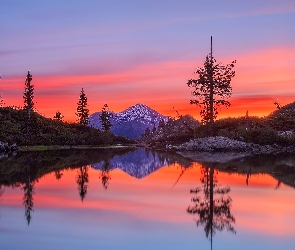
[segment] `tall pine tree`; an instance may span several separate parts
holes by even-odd
[[[89,109],[87,109],[88,104],[87,103],[87,98],[85,93],[84,92],[83,87],[80,93],[79,103],[78,101],[77,105],[78,105],[77,109],[77,113],[76,114],[78,123],[82,125],[87,126],[89,123],[89,118],[88,120],[89,114]]]
[[[110,130],[112,126],[110,119],[111,117],[111,112],[110,114],[109,109],[107,103],[105,103],[102,109],[101,116],[100,114],[100,119],[102,127],[103,130],[106,131],[110,131]]]
[[[30,71],[28,71],[27,77],[25,83],[25,89],[23,97],[24,99],[24,105],[23,109],[26,110],[29,118],[30,120],[31,113],[34,109],[34,100],[33,102],[34,96],[34,85],[31,84],[32,78],[32,74],[31,76]]]
[[[31,143],[32,138],[31,137],[31,114],[34,110],[34,100],[33,102],[34,96],[34,85],[31,84],[32,78],[32,74],[31,76],[30,71],[28,71],[25,83],[25,89],[23,97],[24,99],[24,105],[23,109],[25,110],[27,117],[26,125],[27,129],[27,135],[26,133],[27,139],[27,144]]]

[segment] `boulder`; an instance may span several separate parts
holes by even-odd
[[[269,154],[285,152],[294,152],[294,147],[281,147],[277,145],[260,145],[252,143],[247,143],[242,141],[236,140],[221,136],[214,137],[210,137],[200,138],[194,139],[173,148],[179,151],[184,151],[207,152],[238,152],[250,154]]]
[[[16,143],[12,144],[11,146],[7,143],[1,142],[0,140],[0,153],[5,153],[3,152],[7,153],[10,152],[14,152],[18,151],[18,148]]]
[[[0,152],[7,152],[9,149],[8,143],[5,143],[0,141]]]

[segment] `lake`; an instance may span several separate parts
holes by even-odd
[[[222,163],[214,162],[195,162],[174,153],[149,151],[144,149],[131,150],[119,149],[115,150],[68,150],[22,153],[0,159],[0,249],[7,249],[173,249],[293,249],[295,245],[294,239],[295,233],[295,155],[260,156],[241,158]]]

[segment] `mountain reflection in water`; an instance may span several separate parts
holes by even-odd
[[[177,163],[181,164],[185,168],[191,166],[191,161],[188,159],[177,155],[160,152],[157,152],[146,149],[139,149],[121,156],[116,156],[112,159],[110,159],[107,165],[105,160],[91,165],[93,168],[101,171],[105,171],[106,167],[110,171],[116,169],[120,169],[128,174],[133,177],[140,179],[145,177],[156,171],[164,166],[168,166]]]
[[[189,159],[174,153],[162,152],[157,152],[145,149],[122,149],[112,150],[106,149],[104,150],[70,150],[20,153],[13,157],[4,158],[0,159],[0,201],[5,205],[5,197],[9,197],[7,207],[13,207],[21,203],[26,223],[31,228],[37,227],[40,223],[34,220],[43,209],[44,205],[40,206],[40,195],[45,180],[52,176],[56,182],[50,181],[53,191],[55,186],[62,188],[61,184],[66,180],[66,186],[74,184],[77,201],[72,201],[68,204],[76,204],[80,201],[80,216],[85,216],[81,209],[91,209],[87,206],[94,206],[94,211],[107,214],[118,211],[109,218],[122,214],[126,217],[133,203],[143,202],[142,207],[134,208],[131,218],[141,218],[141,216],[147,216],[149,223],[165,220],[171,213],[170,223],[188,228],[194,226],[194,230],[187,231],[186,235],[179,232],[177,237],[187,238],[196,231],[202,228],[204,238],[209,238],[212,250],[213,235],[218,235],[217,232],[227,231],[238,240],[244,229],[238,225],[248,219],[241,216],[241,205],[234,200],[240,200],[235,193],[232,194],[231,179],[244,178],[243,186],[250,187],[257,182],[257,176],[270,176],[276,179],[277,183],[273,185],[273,192],[279,191],[283,185],[295,188],[295,155],[246,157],[225,162],[194,162]],[[51,194],[50,199],[55,204],[54,199],[60,200],[60,206],[65,206],[67,197],[59,198],[58,192],[64,193],[63,189]],[[166,210],[161,217],[151,217],[143,212],[135,215],[136,211],[144,211],[148,208],[151,214],[156,214]],[[9,231],[1,222],[5,217],[5,213],[13,210],[5,210],[0,215],[0,231]],[[94,193],[93,188],[98,182],[101,188],[108,192]],[[144,183],[144,193],[140,193],[137,187],[140,183]],[[128,197],[125,193],[129,186],[133,190]],[[232,249],[230,248],[221,248],[216,242],[213,249]],[[184,189],[185,195],[179,196],[179,188]],[[114,198],[115,190],[120,190],[120,196]],[[138,227],[138,233],[146,229],[144,225]],[[295,220],[294,216],[289,211],[290,221]],[[193,221],[191,221],[187,213],[193,214]],[[112,248],[105,244],[106,248],[117,249],[118,245]],[[155,245],[143,249],[158,248]],[[110,204],[116,204],[120,209],[115,208]],[[178,216],[174,217],[171,215],[177,211]],[[117,185],[122,182],[124,178],[124,185]],[[11,242],[5,241],[8,247]],[[63,227],[60,223],[55,227]],[[176,245],[170,249],[178,249]],[[164,204],[159,206],[159,200]],[[191,197],[191,204],[187,203]],[[126,199],[124,203],[118,201]],[[179,222],[172,222],[180,218]],[[214,242],[218,241],[214,236]],[[103,211],[101,206],[106,207]],[[68,207],[70,213],[72,208]],[[11,238],[15,236],[8,234]],[[60,222],[64,224],[70,222]],[[14,196],[15,191],[18,195]],[[130,197],[134,197],[134,201]],[[13,199],[13,203],[9,203]]]

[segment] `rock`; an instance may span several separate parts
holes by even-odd
[[[211,137],[200,138],[194,139],[173,148],[179,151],[186,151],[209,152],[233,152],[240,153],[238,152],[249,154],[271,154],[281,152],[295,152],[295,146],[287,147],[281,147],[278,145],[264,145],[264,146],[256,144],[243,142],[243,141],[236,140],[221,136]]]
[[[7,152],[9,148],[8,145],[8,143],[0,142],[0,152]]]
[[[18,147],[16,143],[13,143],[10,148],[11,152],[14,152],[18,151]]]
[[[16,143],[15,143],[10,146],[8,145],[10,144],[6,143],[0,141],[0,153],[4,153],[4,152],[6,153],[10,152],[14,152],[18,151],[18,147],[17,147]]]
[[[244,158],[244,157],[252,155],[250,152],[246,153],[238,152],[208,152],[190,151],[178,151],[176,152],[184,157],[189,158],[194,161],[201,162],[214,162],[225,163],[230,161],[233,160]]]
[[[199,138],[192,140],[177,147],[175,148],[178,150],[190,150],[190,151],[194,150],[204,152],[239,152],[252,151],[253,144],[251,143],[246,143],[242,141],[234,140],[226,137],[220,136],[216,136],[218,137],[213,137]]]

